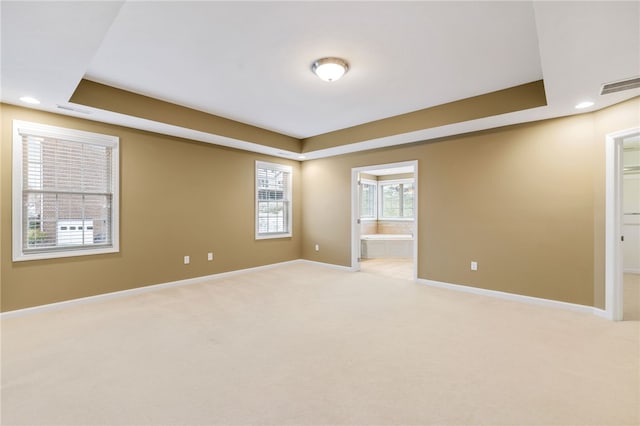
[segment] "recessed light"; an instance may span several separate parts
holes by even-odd
[[[332,57],[325,58],[319,59],[313,63],[311,68],[314,73],[321,79],[328,82],[332,82],[339,79],[348,71],[349,67],[348,63],[343,59]]]
[[[40,104],[40,101],[37,99],[33,97],[29,96],[22,96],[24,97],[19,97],[20,101],[31,104]]]
[[[575,108],[578,109],[582,109],[587,108],[594,105],[594,102],[590,101],[584,101],[575,105]]]

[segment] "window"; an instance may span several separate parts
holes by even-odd
[[[271,163],[256,161],[256,239],[277,238],[288,237],[292,235],[291,225],[292,207],[291,203],[292,183],[292,167]]]
[[[377,219],[377,183],[374,181],[362,179],[360,182],[361,196],[361,209],[360,214],[361,219]]]
[[[13,125],[13,261],[19,261],[117,252],[119,248],[119,236],[118,217],[119,207],[118,190],[119,186],[118,151],[119,141],[116,137],[14,120]]]
[[[379,183],[380,199],[379,219],[414,219],[414,183],[410,180],[402,180],[400,181],[385,181]]]

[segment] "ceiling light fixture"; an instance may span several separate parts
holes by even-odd
[[[328,82],[332,82],[339,79],[348,71],[349,67],[348,63],[343,59],[332,57],[318,59],[313,63],[311,68],[314,73],[321,79]]]
[[[20,101],[31,104],[40,104],[40,101],[37,99],[30,96],[24,96],[19,98],[20,100]]]
[[[584,101],[575,105],[575,108],[578,109],[582,109],[587,108],[594,105],[594,102],[588,101]]]

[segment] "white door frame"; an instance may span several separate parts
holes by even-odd
[[[606,197],[605,204],[605,309],[606,317],[612,320],[618,321],[623,319],[623,276],[622,253],[622,183],[623,161],[623,139],[633,134],[640,132],[640,128],[633,128],[606,135],[605,148],[605,160],[606,164],[605,185]]]
[[[360,237],[360,227],[358,221],[360,214],[358,174],[367,171],[409,166],[413,167],[414,173],[414,212],[415,216],[414,225],[413,252],[413,280],[417,280],[418,256],[418,204],[418,181],[418,160],[411,160],[402,162],[374,165],[352,168],[351,181],[352,194],[351,197],[352,204],[351,213],[351,226],[352,234],[351,255],[352,253],[351,269],[355,271],[360,271],[360,263],[359,259],[361,246]]]

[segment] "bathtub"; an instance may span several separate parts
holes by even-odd
[[[361,237],[361,258],[365,259],[380,258],[409,258],[413,257],[413,247],[414,243],[412,234],[363,234]]]

